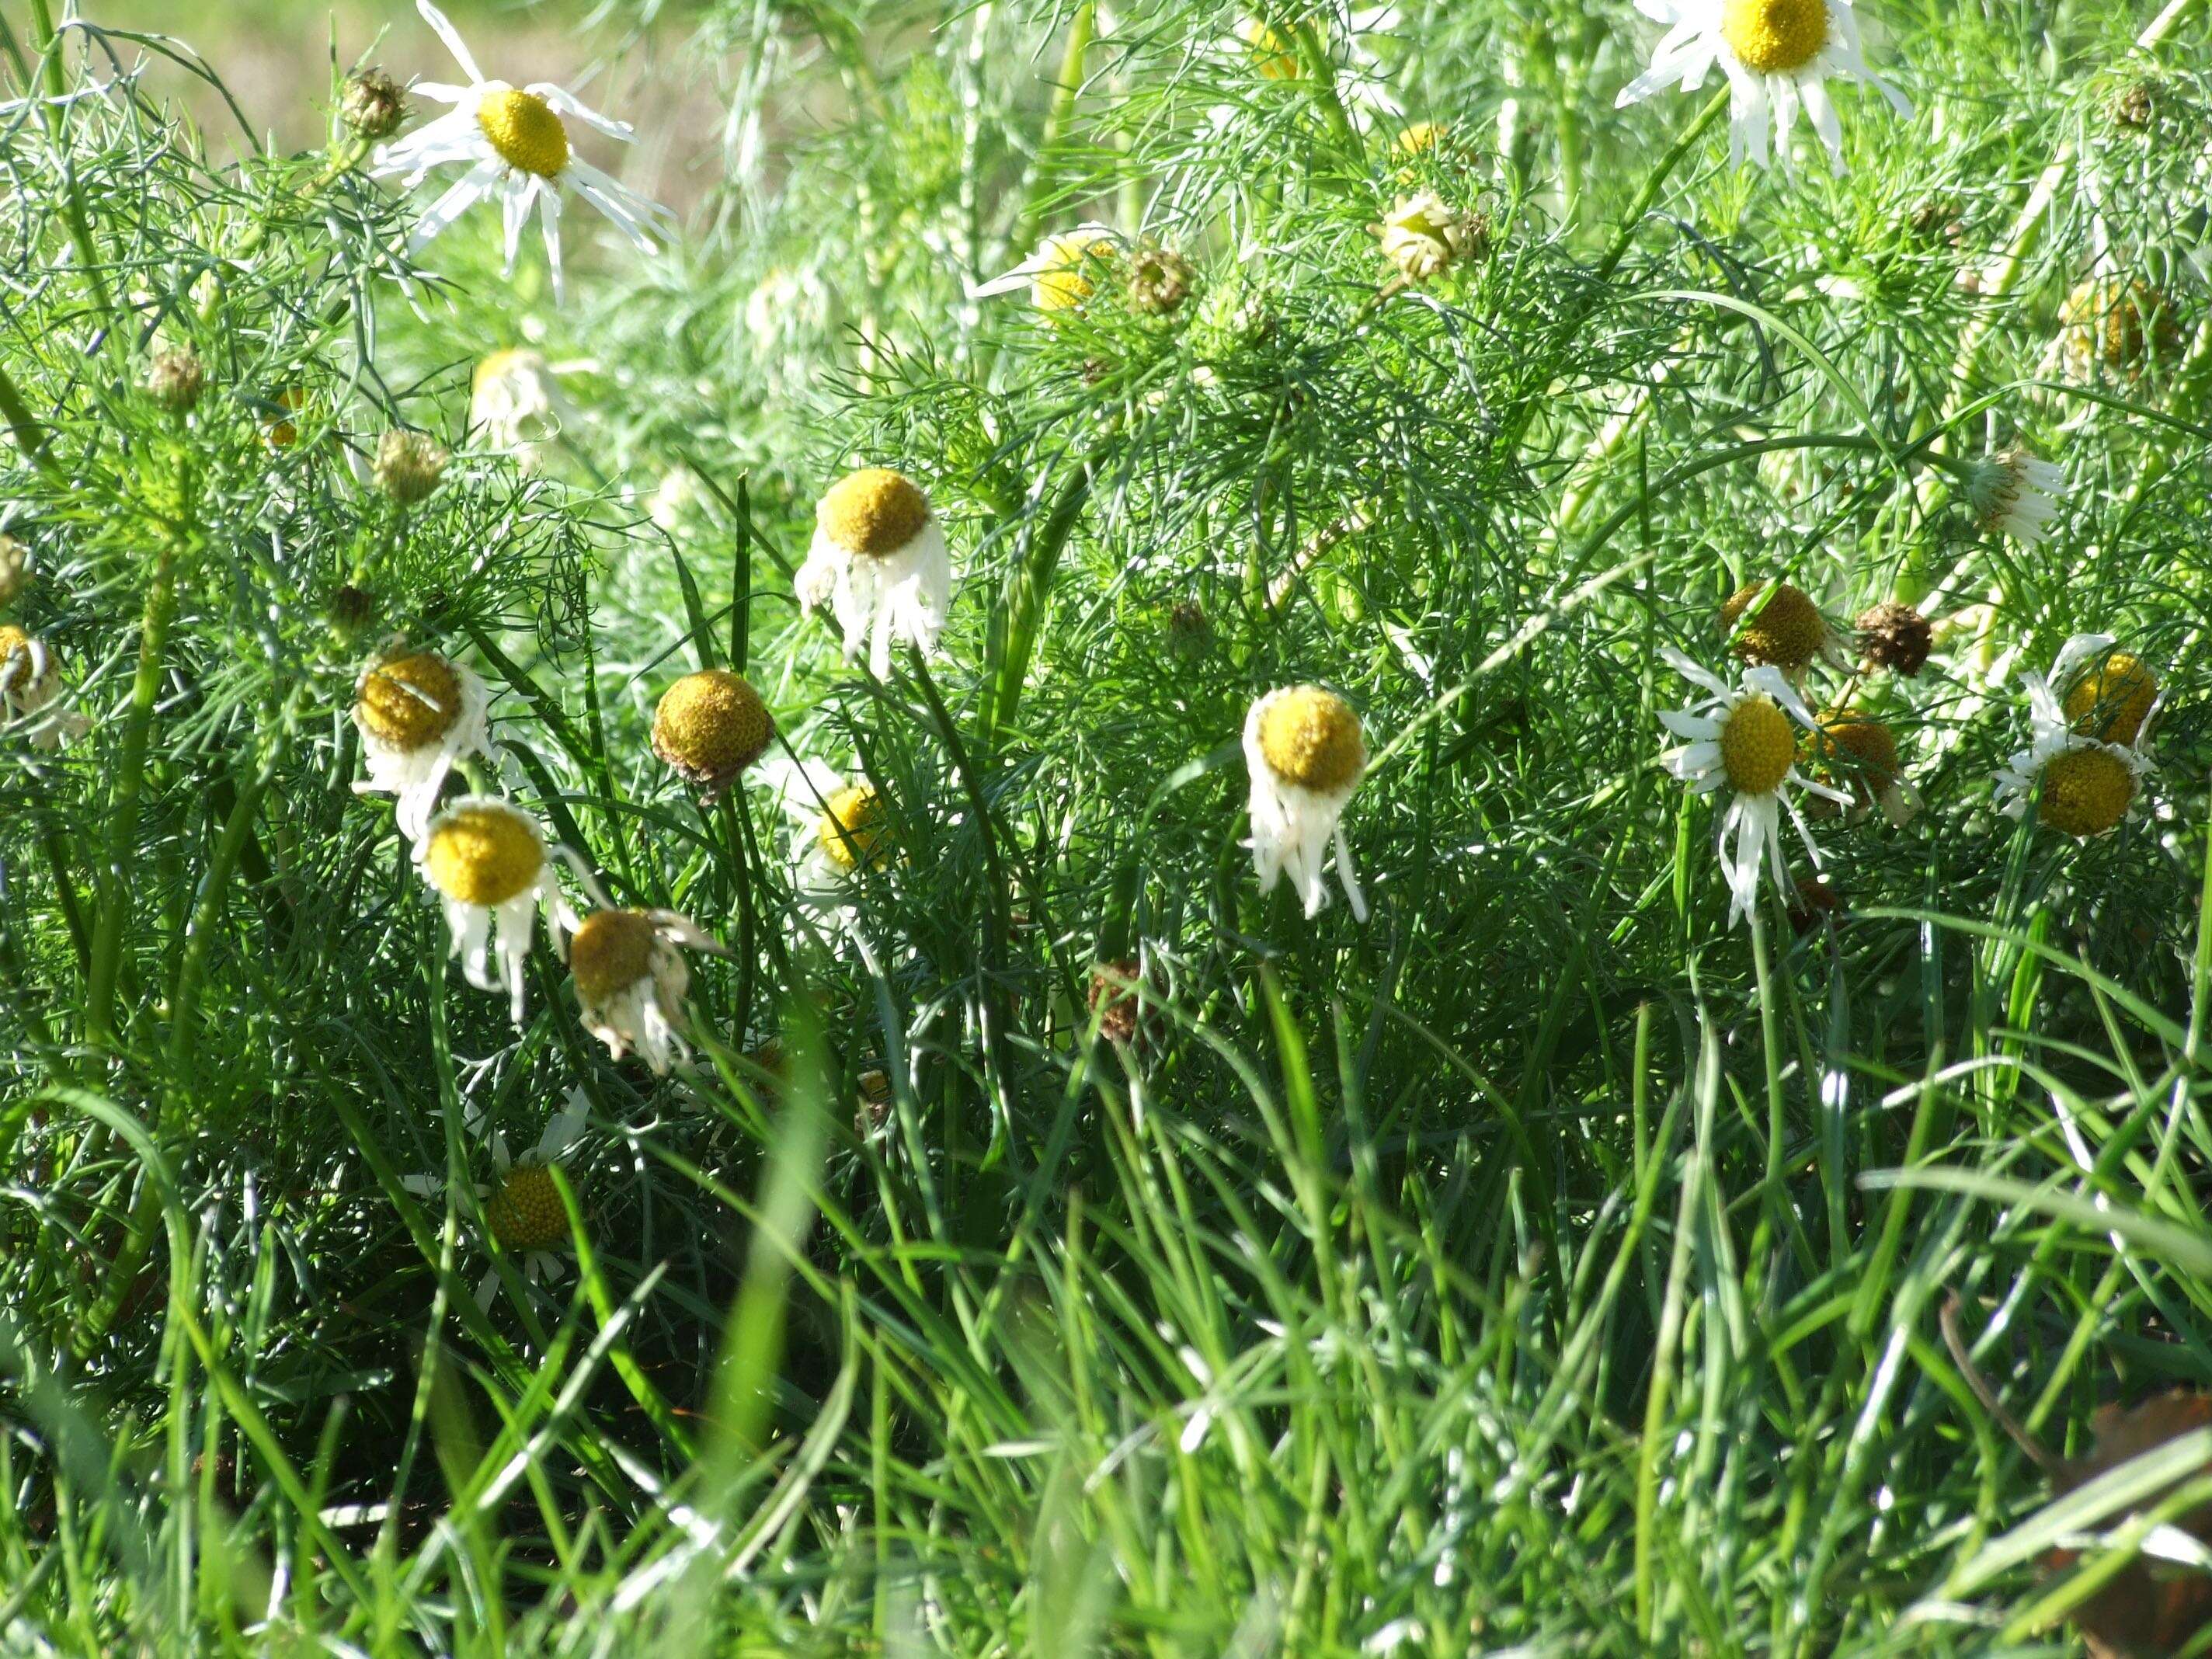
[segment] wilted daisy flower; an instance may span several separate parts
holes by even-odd
[[[1890,600],[1869,608],[1856,618],[1863,658],[1869,668],[1884,668],[1908,678],[1917,677],[1930,654],[1933,629],[1929,619],[1913,606]]]
[[[708,798],[720,794],[765,751],[774,734],[774,723],[758,694],[742,676],[724,669],[706,669],[682,677],[664,692],[656,707],[650,739],[654,754]]]
[[[588,1102],[579,1089],[572,1091],[563,1109],[550,1120],[538,1143],[518,1159],[512,1156],[503,1131],[494,1128],[489,1139],[495,1180],[477,1187],[486,1228],[502,1249],[517,1259],[518,1271],[532,1285],[564,1277],[568,1267],[559,1252],[573,1241],[567,1213],[550,1172],[562,1156],[580,1136],[588,1121]],[[402,1177],[402,1185],[419,1196],[431,1196],[443,1188],[441,1177],[416,1174]],[[476,1294],[479,1306],[489,1310],[497,1290],[496,1267],[488,1269],[479,1280]],[[472,1107],[465,1122],[471,1136],[482,1132],[483,1115]]]
[[[545,843],[535,822],[502,799],[464,795],[432,819],[415,849],[414,859],[424,878],[440,895],[453,938],[453,953],[460,957],[467,982],[483,990],[507,989],[514,1023],[520,1024],[526,1006],[524,969],[541,902],[557,948],[563,930],[573,931],[577,921],[559,892]],[[501,972],[495,975],[490,960],[495,950]]]
[[[1301,685],[1269,691],[1250,705],[1242,738],[1250,781],[1251,848],[1261,892],[1271,892],[1280,877],[1288,874],[1310,918],[1328,902],[1322,878],[1333,848],[1335,869],[1354,917],[1364,921],[1369,914],[1341,826],[1341,814],[1364,775],[1367,756],[1358,717],[1344,698],[1316,685]]]
[[[1795,674],[1807,667],[1816,657],[1834,654],[1826,623],[1811,599],[1800,589],[1787,582],[1757,582],[1739,589],[1722,607],[1719,621],[1723,630],[1735,630],[1733,648],[1741,659],[1751,665],[1772,665]]]
[[[1672,647],[1661,652],[1668,664],[1709,695],[1686,709],[1661,711],[1662,724],[1686,742],[1662,753],[1667,769],[1702,795],[1733,791],[1733,799],[1720,816],[1717,836],[1723,876],[1732,894],[1729,923],[1749,917],[1756,902],[1762,860],[1784,895],[1791,890],[1780,835],[1781,815],[1786,809],[1817,870],[1820,858],[1796,805],[1784,792],[1792,786],[1847,806],[1850,798],[1838,790],[1809,781],[1797,771],[1797,727],[1815,730],[1814,717],[1780,669],[1768,663],[1745,668],[1740,684],[1731,686]]]
[[[2050,524],[2057,517],[2066,477],[2063,469],[2015,447],[1980,460],[1972,466],[1964,486],[1966,501],[1981,528],[1990,533],[2008,535],[2032,547],[2047,541]]]
[[[2156,360],[2171,357],[2181,348],[2182,334],[2173,301],[2147,283],[2116,275],[2086,279],[2069,293],[2061,309],[2057,355],[2064,377],[2075,384],[2089,384],[2104,375],[2133,377]]]
[[[1435,191],[1426,190],[1401,199],[1376,228],[1383,253],[1407,281],[1419,283],[1437,276],[1460,259],[1480,254],[1486,239],[1486,226],[1481,216],[1451,208]]]
[[[1804,746],[1825,779],[1853,796],[1852,817],[1863,817],[1872,805],[1878,805],[1891,824],[1902,829],[1917,815],[1922,803],[1917,791],[1905,776],[1898,744],[1890,726],[1856,710],[1839,708],[1822,711]]]
[[[362,738],[369,777],[354,785],[356,793],[384,793],[397,797],[396,817],[399,830],[411,841],[421,840],[453,764],[466,755],[490,756],[488,720],[489,693],[474,672],[432,651],[391,656],[366,668],[357,681],[352,718]]]
[[[1995,799],[2006,815],[2020,819],[2033,798],[2042,825],[2077,838],[2091,837],[2113,829],[2128,812],[2152,766],[2144,748],[2148,725],[2159,703],[2148,672],[2134,658],[2112,653],[2111,636],[2083,634],[2069,639],[2060,651],[2049,680],[2031,671],[2021,675],[2030,705],[2031,741],[1996,775]],[[2100,659],[2096,668],[2075,681],[2063,706],[2053,688],[2092,659]]]
[[[673,1060],[688,1058],[690,1051],[681,1031],[682,1004],[689,985],[689,969],[677,947],[715,949],[714,941],[690,920],[672,911],[601,908],[583,917],[568,945],[568,963],[586,1028],[606,1044],[613,1058],[619,1060],[634,1046],[655,1075],[665,1075]]]
[[[921,489],[905,476],[890,469],[868,466],[851,473],[828,489],[817,506],[817,532],[795,582],[803,602],[827,603],[841,629],[848,662],[867,644],[872,671],[878,679],[889,676],[892,642],[905,639],[924,653],[934,649],[950,609],[951,580],[949,555],[941,530]]]
[[[378,149],[370,176],[404,175],[402,187],[412,190],[435,167],[460,162],[469,169],[424,211],[410,239],[410,251],[421,248],[479,200],[497,200],[504,211],[506,269],[514,269],[521,234],[533,204],[538,208],[556,301],[563,290],[558,228],[562,181],[592,204],[643,253],[657,252],[657,238],[672,235],[673,217],[664,209],[574,155],[563,116],[575,118],[607,137],[629,143],[634,130],[592,111],[563,88],[544,82],[520,88],[484,77],[451,22],[428,0],[417,0],[417,8],[469,77],[466,86],[418,82],[414,93],[455,107],[401,140]]]
[[[61,664],[56,653],[42,642],[14,625],[0,625],[0,708],[9,723],[24,722],[21,732],[34,746],[50,751],[86,734],[90,722],[81,714],[62,703]]]
[[[778,762],[769,777],[770,787],[793,827],[789,849],[795,893],[802,903],[817,915],[835,917],[848,911],[855,882],[863,870],[880,868],[890,857],[891,822],[883,797],[868,781],[848,779],[820,761]]]
[[[1672,85],[1694,92],[1717,61],[1731,82],[1731,150],[1733,162],[1767,163],[1771,141],[1787,166],[1796,113],[1801,103],[1838,172],[1843,171],[1841,125],[1825,83],[1831,76],[1842,75],[1876,88],[1901,117],[1911,114],[1911,104],[1894,86],[1870,71],[1865,62],[1852,0],[1637,0],[1638,9],[1652,21],[1669,26],[1647,70],[1619,93],[1616,107],[1638,102]]]
[[[554,371],[541,353],[526,347],[493,351],[478,362],[472,374],[470,422],[490,448],[514,453],[525,465],[534,464],[540,447],[559,431],[568,404],[558,391]]]
[[[977,298],[1029,289],[1035,307],[1050,316],[1078,308],[1093,296],[1108,265],[1121,257],[1120,238],[1109,226],[1091,222],[1069,231],[1046,236],[1032,253],[1011,270],[975,287],[972,291]]]

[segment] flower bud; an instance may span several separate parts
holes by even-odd
[[[401,86],[381,69],[371,68],[348,78],[340,101],[340,118],[349,129],[363,138],[376,140],[390,137],[403,123],[406,115],[406,97]]]
[[[187,413],[197,404],[204,386],[204,370],[199,359],[189,347],[160,349],[152,355],[143,380],[144,389],[155,403],[174,414]]]
[[[382,434],[372,471],[377,487],[403,506],[416,504],[437,489],[448,460],[448,453],[424,434],[393,429]]]

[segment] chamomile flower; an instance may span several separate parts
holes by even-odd
[[[2029,546],[2039,546],[2049,539],[2051,523],[2057,515],[2066,482],[2063,470],[2016,447],[1984,459],[1972,468],[1963,488],[1966,501],[1981,528],[1988,533],[2007,535]]]
[[[1011,270],[973,288],[972,296],[981,298],[1028,289],[1034,306],[1048,319],[1079,308],[1093,297],[1108,266],[1121,257],[1121,245],[1118,234],[1104,223],[1087,222],[1073,230],[1045,236],[1036,250]]]
[[[684,675],[664,691],[656,707],[650,739],[654,754],[709,799],[719,795],[765,751],[774,734],[774,722],[758,693],[741,675],[715,667]]]
[[[86,734],[90,722],[79,712],[62,702],[61,663],[57,653],[41,641],[14,625],[0,625],[0,714],[10,726],[20,724],[21,733],[39,749],[52,750]]]
[[[1364,921],[1369,915],[1341,824],[1341,814],[1364,773],[1367,755],[1358,716],[1341,696],[1316,685],[1301,685],[1273,690],[1254,701],[1243,725],[1243,743],[1250,782],[1251,850],[1261,892],[1270,892],[1285,873],[1300,896],[1308,917],[1316,915],[1328,902],[1322,879],[1332,851],[1336,872],[1354,918]]]
[[[878,790],[865,779],[848,779],[817,760],[777,763],[769,777],[771,789],[793,826],[789,852],[795,894],[803,907],[827,921],[849,918],[854,888],[864,871],[880,868],[892,856],[890,814]]]
[[[1820,860],[1802,815],[1786,792],[1793,787],[1848,806],[1850,795],[1804,778],[1797,769],[1798,729],[1815,730],[1815,718],[1780,669],[1769,663],[1747,667],[1737,684],[1730,685],[1670,647],[1661,653],[1667,663],[1708,695],[1686,708],[1661,711],[1660,720],[1670,732],[1686,740],[1661,757],[1668,771],[1701,795],[1732,792],[1732,799],[1721,814],[1716,834],[1723,875],[1731,892],[1730,924],[1749,917],[1756,902],[1762,862],[1770,869],[1778,890],[1786,895],[1793,888],[1784,859],[1780,825],[1786,811],[1817,870]]]
[[[353,785],[355,793],[386,793],[397,798],[396,818],[399,830],[410,841],[421,841],[452,767],[465,756],[490,757],[487,689],[474,672],[434,652],[414,652],[386,658],[368,666],[358,678],[351,717],[362,738],[368,776]]]
[[[1482,216],[1450,206],[1434,190],[1423,190],[1400,199],[1376,228],[1385,256],[1407,282],[1418,283],[1430,280],[1463,258],[1480,256],[1486,242],[1487,225]]]
[[[489,448],[514,454],[525,467],[535,465],[544,445],[558,433],[569,408],[557,386],[556,370],[536,350],[525,347],[495,350],[478,362],[472,374],[470,424]]]
[[[1732,633],[1735,653],[1747,664],[1777,665],[1793,676],[1800,675],[1817,656],[1833,659],[1838,653],[1824,617],[1808,595],[1787,582],[1758,582],[1742,586],[1723,605],[1718,620],[1723,629]]]
[[[417,9],[469,77],[465,86],[419,82],[412,93],[453,106],[449,112],[375,152],[371,177],[402,176],[404,189],[416,188],[434,167],[462,163],[468,170],[423,212],[410,239],[410,251],[420,249],[479,201],[495,200],[503,209],[507,269],[514,269],[521,235],[534,205],[538,213],[556,301],[563,291],[558,226],[564,184],[594,206],[643,253],[653,253],[674,229],[668,210],[618,182],[574,154],[566,120],[575,119],[605,136],[628,143],[633,129],[595,112],[562,88],[541,82],[520,88],[484,76],[451,22],[428,0],[417,0]]]
[[[667,909],[599,908],[583,917],[568,945],[568,964],[586,1028],[605,1044],[617,1060],[635,1047],[655,1076],[665,1075],[672,1060],[689,1058],[690,1050],[682,1033],[682,1004],[689,986],[689,969],[678,947],[716,950],[715,942],[690,920]]]
[[[503,1132],[495,1128],[489,1138],[494,1181],[476,1185],[486,1229],[503,1251],[517,1258],[517,1268],[530,1285],[559,1279],[568,1270],[561,1251],[573,1241],[567,1214],[550,1171],[580,1136],[588,1121],[588,1103],[580,1090],[572,1091],[565,1108],[551,1118],[534,1146],[518,1158],[513,1156]],[[402,1185],[418,1196],[434,1196],[445,1184],[436,1175],[402,1176]],[[477,1282],[478,1306],[489,1310],[497,1291],[498,1270],[490,1267]],[[472,1138],[482,1132],[483,1115],[472,1107],[465,1122]]]
[[[509,991],[514,1021],[520,1024],[526,1006],[524,969],[541,904],[557,949],[563,931],[574,932],[577,920],[561,895],[542,833],[532,817],[499,798],[461,796],[430,821],[415,849],[414,859],[426,882],[439,894],[465,979],[479,989]]]
[[[949,612],[951,593],[950,559],[944,536],[921,489],[902,473],[884,467],[866,467],[849,474],[830,489],[817,503],[816,534],[795,583],[803,602],[833,611],[843,636],[846,658],[852,661],[866,645],[872,672],[878,678],[888,678],[893,641],[904,639],[926,654],[935,648]]]
[[[2136,658],[2114,651],[2108,635],[2079,635],[2065,641],[2047,678],[2030,670],[2021,676],[2030,708],[2030,742],[1996,775],[1995,799],[2007,816],[2021,819],[2033,799],[2040,824],[2080,840],[2114,829],[2132,807],[2153,766],[2145,750],[2148,729],[2160,702],[2150,672]],[[2063,702],[2054,686],[2069,686]],[[2087,673],[2075,672],[2094,661]]]
[[[1793,129],[1801,104],[1830,155],[1836,173],[1843,173],[1840,123],[1826,88],[1827,79],[1839,75],[1864,82],[1881,93],[1900,116],[1909,116],[1912,106],[1898,88],[1868,69],[1852,0],[1636,0],[1644,15],[1670,28],[1656,48],[1649,68],[1619,93],[1616,107],[1638,102],[1672,85],[1695,92],[1717,61],[1731,82],[1731,161],[1766,165],[1771,147],[1789,166]]]
[[[1854,708],[1837,708],[1823,710],[1804,747],[1825,780],[1849,792],[1854,799],[1850,813],[1854,822],[1863,817],[1877,804],[1892,826],[1902,829],[1917,815],[1923,803],[1917,789],[1905,774],[1904,764],[1895,735],[1887,724]]]
[[[2180,350],[2185,338],[2173,299],[2150,284],[2113,273],[2086,279],[2069,292],[2060,310],[2060,331],[2053,347],[2059,372],[2070,383],[2087,386],[2107,378],[2135,379],[2160,362],[2170,362]]]

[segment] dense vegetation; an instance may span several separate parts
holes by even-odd
[[[504,83],[499,15],[392,11],[374,62],[332,55],[324,146],[280,152],[188,46],[29,9],[0,21],[0,1651],[1260,1656],[2212,1650],[2212,1264],[2205,666],[2212,8],[2033,0],[1425,0],[1394,9],[607,0],[616,70],[577,94],[680,158],[697,201],[678,219],[620,182],[623,147],[567,94]],[[709,91],[719,128],[656,125]]]

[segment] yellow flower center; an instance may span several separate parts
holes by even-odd
[[[1049,313],[1073,310],[1094,295],[1098,266],[1116,258],[1116,247],[1110,239],[1097,232],[1076,232],[1047,238],[1039,249],[1038,268],[1031,282],[1033,302],[1039,309]]]
[[[772,736],[772,723],[761,697],[744,678],[728,671],[711,668],[687,675],[672,684],[659,701],[653,726],[653,746],[661,758],[695,781],[719,781],[734,776],[763,754]]]
[[[2181,337],[2174,305],[2162,294],[2148,285],[2117,276],[2087,279],[2070,292],[2062,307],[2061,320],[2069,335],[2071,348],[2081,356],[2116,371],[2132,370],[2148,356],[2164,356],[2178,348]]]
[[[425,652],[390,659],[368,671],[356,693],[356,715],[362,731],[387,747],[408,754],[442,738],[459,718],[462,692],[455,671],[441,655]]]
[[[1734,648],[1740,658],[1751,664],[1770,664],[1793,671],[1808,665],[1826,642],[1826,627],[1816,606],[1802,591],[1791,585],[1754,583],[1738,591],[1723,607],[1720,618],[1724,628],[1732,629],[1756,607],[1736,636]]]
[[[512,168],[547,179],[556,178],[567,165],[571,152],[563,122],[542,96],[520,89],[505,87],[483,93],[477,104],[477,120],[492,149]]]
[[[1264,762],[1279,779],[1320,793],[1334,793],[1353,783],[1364,763],[1365,751],[1358,717],[1342,698],[1323,689],[1305,684],[1277,694],[1262,714],[1258,736]]]
[[[2082,837],[2100,834],[2116,826],[2126,811],[2135,793],[2135,775],[2124,762],[2102,748],[2081,748],[2062,753],[2047,763],[2042,779],[2039,812],[2041,823],[2068,835]]]
[[[851,872],[864,858],[872,866],[880,861],[877,848],[887,832],[882,800],[871,785],[848,785],[830,795],[817,832],[826,854],[842,870]]]
[[[1829,709],[1819,715],[1819,732],[1808,737],[1807,750],[1817,758],[1829,781],[1850,788],[1863,799],[1871,799],[1897,781],[1901,771],[1901,761],[1893,734],[1887,725],[1846,709]]]
[[[1820,52],[1827,41],[1830,26],[1826,0],[1725,0],[1721,31],[1723,39],[1745,68],[1757,74],[1787,74],[1802,68]]]
[[[308,395],[305,388],[295,386],[281,391],[276,400],[280,413],[265,420],[264,429],[267,441],[275,448],[289,447],[298,442],[299,430],[295,417],[307,408]]]
[[[1278,81],[1297,80],[1303,72],[1291,33],[1255,17],[1245,17],[1236,26],[1238,36],[1250,50],[1253,69],[1263,78]]]
[[[1394,146],[1398,154],[1408,157],[1419,156],[1436,149],[1445,131],[1442,123],[1422,121],[1411,125],[1400,134]]]
[[[929,517],[927,504],[920,489],[897,471],[871,466],[854,471],[828,489],[817,506],[817,527],[836,544],[854,554],[880,557],[902,550],[921,533]]]
[[[1780,708],[1769,697],[1757,694],[1741,702],[1727,715],[1720,733],[1723,763],[1729,783],[1740,794],[1763,795],[1773,793],[1784,781],[1795,761],[1797,750],[1790,722]]]
[[[509,1251],[545,1250],[555,1248],[570,1237],[567,1215],[549,1167],[532,1164],[515,1166],[501,1181],[485,1205],[485,1219],[495,1238]]]
[[[2158,692],[2154,676],[2136,656],[2115,651],[2077,680],[2066,696],[2064,709],[2074,731],[2106,743],[2127,746],[2134,742]]]
[[[15,625],[0,625],[0,694],[17,694],[34,689],[41,681],[33,678],[37,659],[31,635]],[[47,653],[47,673],[52,674],[55,666],[52,653]]]
[[[422,860],[427,878],[441,893],[459,902],[488,908],[504,903],[526,891],[541,875],[544,860],[544,847],[532,826],[520,814],[503,806],[483,805],[455,807],[432,823]]]
[[[569,968],[580,998],[588,1002],[605,1002],[648,975],[657,938],[653,924],[643,913],[632,909],[602,909],[585,917],[569,944]]]

